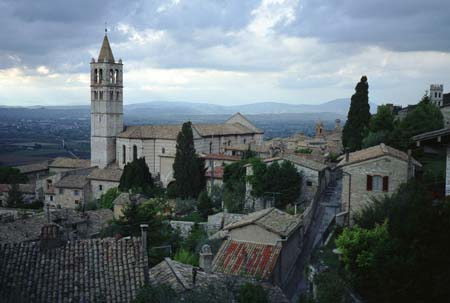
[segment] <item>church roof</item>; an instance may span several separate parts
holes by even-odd
[[[101,48],[98,58],[98,62],[103,62],[114,63],[115,61],[109,42],[107,35],[105,34]]]
[[[87,178],[93,180],[99,180],[106,181],[119,182],[123,172],[121,169],[115,168],[105,168],[103,169],[97,168],[90,173]]]
[[[119,138],[140,139],[176,139],[178,134],[181,131],[182,125],[141,125],[139,126],[128,126],[125,131],[118,135]],[[239,123],[224,123],[222,124],[193,124],[192,128],[197,131],[200,136],[205,137],[215,136],[236,135],[253,134],[255,131]]]
[[[125,131],[118,135],[119,138],[140,139],[176,139],[178,134],[181,130],[181,125],[142,125],[138,126],[128,126]]]
[[[79,168],[87,168],[91,166],[90,164],[91,164],[89,159],[76,159],[59,157],[53,160],[48,166],[51,168],[74,168],[72,169]]]

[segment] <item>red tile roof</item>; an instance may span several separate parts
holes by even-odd
[[[250,276],[260,278],[264,280],[269,279],[274,269],[282,247],[278,245],[272,245],[231,240],[226,240],[220,248],[213,261],[213,271],[218,272],[235,275]]]
[[[218,167],[214,167],[214,179],[223,179],[224,169],[224,167],[220,166],[216,166]],[[211,170],[209,170],[205,172],[205,176],[208,178],[212,178],[212,174]]]
[[[202,155],[202,158],[212,160],[218,160],[233,161],[237,161],[241,160],[241,157],[237,156],[228,155],[224,154],[206,154]]]

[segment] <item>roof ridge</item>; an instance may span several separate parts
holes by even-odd
[[[171,271],[172,271],[176,278],[185,289],[188,290],[192,288],[187,282],[182,275],[177,269],[175,269],[174,265],[171,259],[167,257],[163,259],[168,265]]]

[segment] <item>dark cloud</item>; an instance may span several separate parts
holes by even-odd
[[[259,69],[256,65],[261,64],[260,70],[267,69],[262,65],[266,64],[272,68],[278,66],[278,61],[269,62],[271,58],[253,57],[252,52],[264,52],[260,49],[251,50],[252,43],[246,44],[242,38],[227,36],[227,32],[238,32],[248,26],[254,16],[250,13],[262,2],[257,0],[246,1],[200,0],[179,1],[113,0],[106,1],[86,0],[0,0],[0,69],[21,64],[31,67],[46,65],[55,70],[85,71],[89,68],[87,64],[79,65],[90,60],[89,50],[99,47],[102,38],[104,21],[108,21],[113,30],[111,34],[112,42],[117,44],[127,41],[128,36],[116,30],[119,23],[129,24],[139,31],[150,29],[166,31],[171,40],[169,44],[159,45],[153,49],[144,49],[122,54],[130,59],[138,55],[150,57],[149,61],[156,62],[162,67],[175,67],[210,66],[209,58],[217,60],[215,67],[222,69]],[[275,29],[278,33],[295,36],[317,38],[320,42],[339,44],[354,45],[355,48],[373,45],[400,51],[432,50],[449,52],[450,48],[450,20],[448,16],[450,1],[424,0],[380,0],[364,1],[342,0],[300,0],[295,21],[290,23],[282,23]],[[293,58],[286,58],[285,62],[291,65]],[[276,52],[277,61],[284,55]],[[219,49],[218,56],[210,55]],[[245,48],[234,48],[241,43]],[[226,57],[222,61],[220,55]]]
[[[420,0],[381,0],[363,1],[341,0],[303,0],[299,9],[297,21],[290,27],[283,30],[292,34],[317,38],[324,42],[337,42],[352,43],[362,45],[375,45],[399,51],[443,51],[448,52],[450,48],[450,40],[446,38],[450,35],[450,1],[442,0],[430,0],[426,1]]]

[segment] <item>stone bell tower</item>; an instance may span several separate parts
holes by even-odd
[[[116,155],[116,136],[123,131],[123,82],[122,62],[120,58],[117,63],[113,55],[105,29],[105,34],[99,55],[97,61],[93,58],[90,65],[91,67],[91,165],[104,168],[109,164],[115,161]]]

